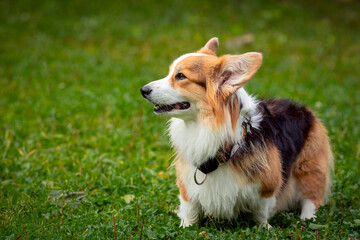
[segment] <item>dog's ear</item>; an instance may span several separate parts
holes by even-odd
[[[237,90],[245,85],[257,71],[260,67],[262,62],[262,54],[254,52],[251,52],[240,55],[226,55],[220,58],[218,68],[219,69],[218,76],[218,88],[225,98],[234,93]]]
[[[204,47],[199,50],[198,53],[202,53],[216,56],[216,52],[218,48],[219,44],[219,42],[218,38],[214,37],[215,38],[212,38],[206,43]]]

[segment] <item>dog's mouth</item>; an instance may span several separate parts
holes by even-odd
[[[185,110],[191,107],[189,102],[179,102],[171,105],[168,105],[156,104],[154,108],[155,113],[163,113],[170,112],[174,110]]]

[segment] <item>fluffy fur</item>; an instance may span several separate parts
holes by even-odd
[[[246,93],[243,87],[252,77],[261,65],[262,57],[260,53],[248,53],[240,55],[228,55],[217,57],[218,39],[214,38],[196,53],[185,54],[174,61],[171,66],[167,77],[150,83],[141,89],[142,96],[155,105],[155,113],[172,115],[169,126],[169,134],[177,155],[176,162],[177,184],[180,191],[180,205],[178,215],[181,220],[181,226],[186,227],[198,222],[200,215],[208,215],[217,218],[234,219],[243,211],[253,213],[254,220],[264,226],[269,227],[268,220],[276,211],[302,207],[300,219],[313,218],[318,207],[323,204],[329,191],[330,182],[329,169],[332,164],[332,155],[326,129],[310,110],[305,107],[288,100],[273,99],[267,100],[257,100]],[[197,185],[193,179],[197,167],[216,155],[218,151],[236,143],[239,147],[229,161],[206,175],[198,171],[196,177],[205,180],[202,185]],[[251,131],[245,133],[242,127],[243,121],[251,121]]]

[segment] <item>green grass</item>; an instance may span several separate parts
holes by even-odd
[[[117,239],[167,239],[206,239],[200,232],[205,231],[210,239],[360,239],[360,189],[359,185],[360,147],[360,84],[359,80],[360,72],[360,6],[358,1],[279,1],[271,3],[267,1],[218,1],[213,3],[196,1],[146,1],[135,3],[128,1],[20,1],[2,0],[0,4],[0,239],[114,239],[113,216],[116,221]],[[153,115],[151,105],[145,102],[139,93],[139,88],[148,82],[166,76],[169,63],[181,54],[197,50],[212,36],[220,37],[219,54],[258,51],[264,54],[263,66],[245,89],[259,96],[289,98],[304,103],[316,111],[328,129],[335,157],[335,167],[332,196],[328,205],[320,209],[316,222],[301,224],[298,211],[279,213],[270,220],[273,227],[270,231],[257,227],[248,216],[233,223],[204,219],[201,225],[183,229],[178,228],[179,220],[173,212],[178,205],[174,168],[169,168],[173,154],[164,130],[167,119]],[[225,49],[223,43],[234,37],[252,33],[256,38],[251,44]],[[88,194],[79,201],[66,193],[77,192]]]

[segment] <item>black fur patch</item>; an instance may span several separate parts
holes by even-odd
[[[314,121],[314,117],[311,111],[310,111],[305,107],[293,102],[289,100],[277,99],[264,100],[264,103],[271,116],[274,130],[274,142],[281,153],[283,179],[286,181],[289,177],[292,166],[297,156],[300,152],[302,148]]]
[[[258,106],[258,111],[260,111],[263,117],[259,129],[252,128],[251,132],[246,135],[244,147],[237,151],[232,160],[234,164],[240,166],[245,164],[246,155],[251,154],[256,154],[256,151],[262,148],[266,148],[266,145],[270,143],[274,144],[279,150],[281,154],[282,176],[285,184],[289,177],[292,166],[297,156],[302,148],[314,121],[314,116],[307,108],[289,100],[279,99],[270,99],[261,101]],[[257,169],[260,175],[261,169]]]

